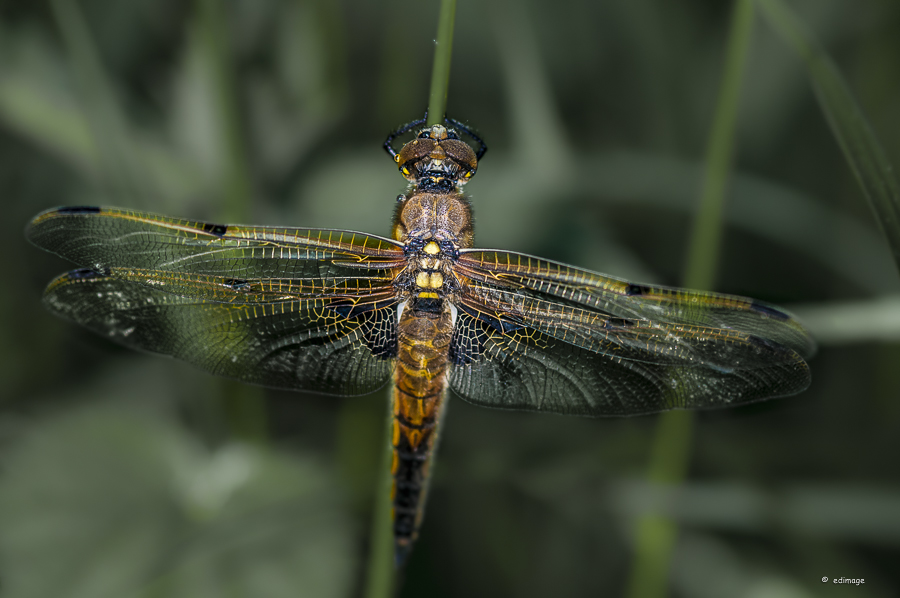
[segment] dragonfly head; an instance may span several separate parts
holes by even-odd
[[[439,192],[451,192],[458,186],[466,183],[477,171],[477,159],[474,150],[462,140],[454,129],[439,124],[421,129],[416,138],[408,143],[396,154],[395,159],[403,176],[423,190]]]

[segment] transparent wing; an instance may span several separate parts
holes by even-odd
[[[815,344],[807,332],[789,313],[778,307],[744,297],[635,283],[551,261],[514,252],[474,249],[461,251],[457,271],[465,277],[509,291],[526,290],[537,296],[614,316],[672,324],[716,328],[744,332],[787,346],[808,359],[815,353]]]
[[[484,406],[593,416],[646,414],[675,408],[705,408],[746,403],[801,392],[811,382],[808,367],[800,353],[810,354],[814,345],[800,325],[779,309],[738,297],[638,285],[512,252],[470,252],[464,252],[456,271],[462,287],[456,305],[458,313],[451,350],[451,387],[466,400]]]
[[[223,278],[153,271],[112,271],[75,270],[54,280],[48,287],[43,301],[53,313],[78,323],[103,336],[129,347],[176,357],[217,375],[265,386],[339,394],[363,394],[378,389],[390,379],[396,349],[396,300],[385,290],[344,299],[306,294],[290,286],[290,281],[244,282],[237,284]]]
[[[26,231],[30,241],[83,267],[53,281],[45,293],[45,302],[52,311],[125,345],[180,358],[213,373],[261,385],[342,394],[358,394],[375,390],[389,379],[396,350],[396,302],[392,281],[406,264],[401,245],[384,238],[343,231],[217,225],[119,209],[86,207],[50,210],[37,216]]]
[[[26,231],[27,238],[36,245],[71,261],[81,267],[99,271],[120,267],[221,276],[239,279],[270,278],[313,279],[331,279],[345,277],[383,277],[385,271],[404,265],[402,245],[385,238],[348,231],[224,225],[175,219],[159,215],[105,207],[75,207],[50,210],[35,217]]]

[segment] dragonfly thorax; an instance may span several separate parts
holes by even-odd
[[[406,245],[406,253],[413,251],[424,251],[429,241],[434,241],[444,255],[449,255],[463,248],[473,247],[474,240],[472,210],[468,199],[461,193],[435,193],[415,190],[398,202],[394,218],[393,238]]]

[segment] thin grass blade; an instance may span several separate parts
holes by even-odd
[[[806,27],[782,0],[757,0],[763,13],[772,25],[801,58],[804,62],[818,101],[839,144],[890,245],[896,263],[900,266],[900,189],[893,168],[864,115],[834,63]]]

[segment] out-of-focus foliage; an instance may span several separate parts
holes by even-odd
[[[0,7],[0,239],[4,281],[0,294],[0,591],[11,596],[110,595],[199,596],[225,586],[234,595],[279,596],[281,582],[293,584],[295,595],[359,594],[385,409],[384,395],[346,399],[274,392],[265,394],[271,435],[266,447],[249,448],[230,440],[217,398],[221,384],[181,364],[123,350],[47,315],[39,305],[40,289],[67,265],[28,246],[20,232],[31,215],[53,205],[101,203],[218,220],[238,162],[247,168],[253,223],[353,229],[386,235],[401,178],[379,146],[388,131],[426,109],[437,4],[405,1],[221,0],[226,52],[210,43],[203,0],[83,0],[45,3],[7,2]],[[628,570],[634,517],[660,499],[683,526],[670,576],[673,596],[891,596],[900,591],[900,463],[900,321],[896,299],[900,282],[888,248],[813,96],[803,62],[762,19],[756,20],[744,84],[717,289],[797,307],[821,342],[810,390],[798,397],[699,416],[689,483],[668,498],[641,484],[654,419],[586,420],[490,411],[451,401],[422,537],[410,559],[403,596],[565,596],[621,594]],[[674,284],[680,280],[722,62],[730,3],[662,0],[522,2],[459,2],[447,113],[476,127],[491,148],[471,185],[479,244],[537,254],[637,280]],[[839,67],[892,164],[900,163],[900,9],[894,0],[796,0],[789,3]],[[821,577],[866,579],[858,588],[822,583]],[[229,137],[228,103],[235,102],[240,136]]]
[[[3,461],[4,475],[0,484],[0,553],[4,567],[4,596],[15,597],[64,596],[75,598],[166,596],[193,598],[226,596],[344,596],[352,586],[351,534],[322,463],[309,459],[289,458],[246,446],[226,444],[209,451],[176,426],[139,411],[125,411],[105,405],[88,407],[41,421],[21,438]]]
[[[844,82],[832,60],[804,26],[781,0],[761,0],[760,5],[764,13],[804,61],[817,97],[831,128],[843,151],[848,164],[852,168],[862,190],[869,201],[878,222],[891,247],[896,262],[900,263],[900,188],[892,165],[869,126],[863,113]]]

